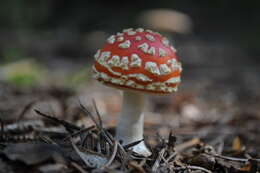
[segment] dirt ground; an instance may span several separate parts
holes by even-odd
[[[260,131],[259,127],[260,117],[260,94],[251,86],[243,85],[243,83],[230,82],[226,79],[214,80],[210,77],[201,79],[195,75],[194,79],[189,76],[190,72],[196,74],[196,69],[190,69],[184,76],[183,82],[177,93],[167,96],[161,96],[147,95],[145,114],[145,140],[153,154],[148,158],[144,158],[130,151],[128,146],[123,146],[113,138],[117,115],[120,110],[122,96],[119,90],[105,87],[92,80],[85,86],[77,89],[62,87],[51,87],[45,86],[41,87],[19,88],[4,82],[0,83],[1,142],[0,165],[0,172],[90,172],[212,172],[259,172],[260,160]]]

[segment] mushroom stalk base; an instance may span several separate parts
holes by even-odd
[[[124,91],[122,109],[121,107],[121,112],[119,116],[118,122],[116,130],[116,139],[118,140],[122,140],[124,145],[138,141],[143,139],[144,114],[142,113],[144,105],[144,97],[142,94],[126,91]],[[151,153],[147,147],[145,146],[144,142],[140,142],[140,143],[136,145],[131,148],[133,151],[146,157],[151,155]]]

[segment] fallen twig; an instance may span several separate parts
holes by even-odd
[[[114,145],[112,154],[110,158],[106,164],[105,163],[104,167],[109,167],[112,163],[115,158],[116,154],[118,150],[118,142],[116,141],[114,141]]]
[[[35,100],[30,102],[23,108],[23,109],[19,115],[17,116],[18,118],[16,119],[21,120],[29,109],[33,107],[32,106],[38,101]]]
[[[129,144],[122,146],[125,148],[123,149],[128,149],[138,144],[143,141],[145,140],[143,139],[136,141]]]
[[[42,116],[55,122],[62,125],[66,128],[66,130],[72,133],[73,133],[73,130],[77,130],[77,131],[81,129],[81,128],[68,122],[64,120],[61,120],[57,118],[43,113],[38,110],[34,109],[34,110],[37,114]]]
[[[94,123],[98,129],[102,129],[102,125],[101,127],[100,123],[97,122],[97,121],[89,110],[84,107],[80,100],[79,99],[79,104],[81,109],[85,114],[85,115],[89,116]]]
[[[213,172],[205,168],[197,166],[187,166],[188,169],[196,170],[200,170],[205,172],[207,173],[211,173]]]
[[[176,152],[180,152],[186,149],[196,145],[200,143],[201,141],[197,138],[193,138],[192,140],[185,142],[181,144],[175,146],[175,150]]]
[[[71,162],[71,165],[81,173],[87,173],[81,166],[74,162]]]
[[[87,128],[82,129],[71,134],[62,140],[65,141],[69,139],[72,137],[74,137],[81,134],[81,133],[90,131],[91,130],[95,129],[95,128],[94,124],[93,126],[91,126]]]
[[[161,148],[161,151],[159,153],[157,158],[154,163],[152,167],[152,172],[156,172],[159,166],[163,156],[166,150],[164,147],[162,150]]]
[[[92,103],[93,103],[96,114],[98,118],[99,126],[103,128],[103,124],[102,121],[101,116],[97,108],[97,107],[96,103],[94,99],[92,99]]]
[[[244,158],[239,158],[227,156],[219,155],[215,154],[205,153],[206,154],[216,157],[227,160],[239,162],[244,162],[242,163],[246,162],[250,162],[248,161],[252,160],[256,161],[260,163],[260,159],[252,159],[254,158],[250,159]]]

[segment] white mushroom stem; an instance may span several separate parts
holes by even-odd
[[[141,112],[143,112],[144,102],[144,98],[143,94],[128,91],[124,91],[123,97],[123,101],[122,106],[117,125],[116,133],[116,137],[118,140],[122,140],[124,145],[127,144],[135,142],[143,139],[144,114]],[[151,153],[147,147],[146,147],[144,142],[141,142],[130,149],[134,150],[133,151],[146,157],[151,155]]]

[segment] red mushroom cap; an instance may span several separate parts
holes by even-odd
[[[180,82],[180,74],[182,70],[181,63],[177,60],[175,48],[170,45],[169,41],[158,33],[140,28],[134,30],[130,28],[125,30],[121,33],[118,33],[109,37],[102,49],[99,49],[95,55],[95,63],[93,67],[94,77],[99,81],[107,85],[113,86],[118,88],[135,90],[154,93],[163,94],[170,93],[176,91],[177,87]]]

